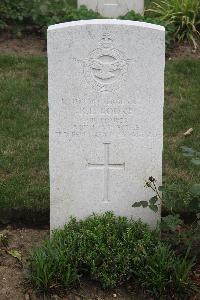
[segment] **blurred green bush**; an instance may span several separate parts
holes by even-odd
[[[78,10],[76,0],[5,0],[1,0],[0,5],[0,29],[6,29],[19,36],[24,32],[28,31],[46,35],[46,30],[48,25],[70,21],[93,19],[103,18],[99,14],[82,6]],[[176,41],[189,40],[195,48],[197,48],[200,35],[200,0],[166,0],[164,1],[158,1],[154,2],[150,1],[145,2],[147,8],[150,8],[145,12],[145,16],[142,16],[131,11],[124,16],[120,17],[122,19],[134,20],[147,22],[165,26],[166,30],[166,43],[167,47]]]

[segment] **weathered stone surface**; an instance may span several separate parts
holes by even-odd
[[[121,15],[125,15],[129,11],[133,10],[137,13],[143,14],[144,10],[144,0],[78,0],[78,7],[82,6],[80,5],[85,5],[89,9],[99,12],[102,16],[107,17],[116,18]]]
[[[136,218],[140,218],[153,226],[160,217],[160,212],[155,213],[146,208],[131,208],[132,204],[137,201],[148,200],[154,195],[151,190],[144,187],[144,183],[150,175],[157,179],[157,184],[161,185],[162,177],[163,116],[164,66],[165,59],[164,53],[165,43],[164,28],[160,26],[137,22],[114,20],[89,20],[55,25],[48,28],[49,97],[50,171],[51,201],[51,229],[61,226],[72,216],[83,218],[93,213],[100,213],[113,210],[115,214]]]

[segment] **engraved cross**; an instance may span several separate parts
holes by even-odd
[[[100,169],[104,171],[104,188],[103,201],[104,203],[108,203],[109,201],[109,177],[110,170],[115,169],[125,169],[125,163],[121,164],[110,164],[109,162],[109,158],[110,154],[109,151],[109,147],[110,143],[104,143],[104,163],[102,164],[96,164],[88,163],[88,167],[91,169]]]

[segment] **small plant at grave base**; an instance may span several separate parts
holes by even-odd
[[[65,226],[63,230],[54,230],[51,241],[46,241],[40,248],[32,251],[30,255],[30,266],[29,279],[36,288],[43,290],[51,290],[51,286],[56,287],[70,287],[79,282],[81,276],[86,275],[95,280],[99,281],[104,288],[109,287],[113,287],[125,281],[129,278],[145,263],[145,259],[155,246],[159,238],[158,233],[149,229],[148,226],[140,221],[135,222],[124,217],[116,217],[109,212],[99,216],[94,215],[84,220],[78,221],[74,218]]]
[[[146,182],[145,186],[152,189],[157,195],[153,197],[148,201],[141,201],[137,202],[132,205],[134,207],[141,207],[145,208],[148,207],[155,212],[157,212],[160,204],[167,210],[171,209],[171,214],[161,218],[161,223],[160,221],[159,227],[162,232],[162,239],[173,248],[176,252],[181,254],[187,252],[189,248],[191,250],[188,254],[191,258],[196,257],[200,257],[200,251],[199,247],[200,241],[200,200],[200,184],[195,184],[191,187],[190,192],[190,198],[192,199],[190,202],[190,206],[192,206],[193,211],[196,211],[196,218],[191,225],[186,225],[180,217],[180,215],[173,212],[173,201],[170,201],[168,204],[165,198],[167,192],[169,191],[164,189],[166,188],[156,186],[156,180],[151,176],[147,182]],[[164,194],[164,198],[160,196],[159,190]]]
[[[156,180],[155,178],[151,176],[145,184],[145,187],[151,188],[156,194],[156,195],[152,197],[149,201],[142,201],[136,202],[131,206],[134,207],[141,207],[145,208],[149,207],[152,211],[157,212],[159,209],[160,204],[162,203],[162,199],[159,193],[159,189],[161,189],[161,187],[157,188],[156,184]]]
[[[177,186],[175,185],[165,186],[161,186],[157,187],[156,184],[156,179],[151,176],[145,183],[145,187],[150,188],[155,192],[155,196],[154,196],[148,201],[140,201],[136,202],[131,206],[134,207],[141,207],[146,208],[148,207],[155,212],[157,212],[159,208],[160,204],[166,211],[171,211],[173,217],[175,211],[177,210],[177,201],[174,196],[177,196]],[[189,202],[190,209],[191,209],[197,213],[199,212],[200,208],[200,184],[193,184],[190,189],[185,196],[187,199],[188,204]],[[162,198],[160,193],[160,192],[162,192]]]
[[[194,265],[194,260],[188,260],[187,257],[176,257],[174,251],[170,249],[170,247],[160,242],[156,247],[152,255],[148,256],[145,265],[138,274],[138,279],[144,288],[144,289],[148,291],[150,295],[160,299],[161,296],[163,300],[164,299],[178,299],[185,299],[185,297],[190,296],[194,293],[198,292],[197,288],[190,278],[190,274]]]
[[[174,38],[179,42],[186,39],[193,44],[194,48],[197,48],[199,42],[200,34],[200,0],[163,0],[161,1],[155,1],[152,8],[147,10],[155,14],[155,17],[158,17],[161,21],[165,22],[167,26],[172,24],[176,29],[174,34]]]
[[[172,295],[171,290],[174,295],[193,294],[194,288],[189,276],[193,265],[192,261],[176,257],[175,253],[166,244],[159,242],[159,231],[151,231],[148,226],[140,221],[129,220],[124,217],[116,217],[110,211],[102,215],[93,215],[85,220],[77,221],[73,219],[61,229],[53,231],[51,240],[44,241],[43,246],[31,251],[29,258],[29,267],[28,278],[34,287],[42,291],[55,292],[56,288],[60,290],[71,287],[79,283],[80,279],[85,275],[91,279],[99,281],[104,288],[112,288],[131,279],[144,287],[152,296],[159,296]],[[178,264],[177,268],[173,267]]]

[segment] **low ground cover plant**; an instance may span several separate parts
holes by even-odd
[[[99,281],[104,288],[111,288],[129,280],[133,280],[143,286],[148,292],[157,297],[168,295],[185,295],[193,293],[195,287],[190,278],[190,274],[194,262],[185,258],[177,257],[171,248],[160,241],[158,229],[151,231],[148,226],[140,221],[129,220],[124,217],[115,217],[112,212],[108,212],[103,215],[94,215],[84,220],[79,221],[72,219],[62,230],[60,229],[53,232],[51,240],[45,241],[43,245],[30,253],[30,263],[28,277],[31,283],[37,288],[43,291],[50,291],[57,288],[61,289],[68,288],[80,282],[81,278],[85,275],[91,279]]]
[[[172,247],[176,252],[180,254],[188,252],[188,256],[193,257],[195,256],[199,261],[200,257],[200,247],[199,249],[200,241],[200,184],[194,184],[192,187],[190,192],[192,196],[193,194],[194,205],[191,201],[190,205],[194,213],[196,210],[196,217],[193,213],[193,222],[186,223],[180,215],[176,213],[176,204],[173,199],[169,200],[169,191],[163,186],[158,187],[156,183],[156,179],[152,176],[145,182],[145,187],[150,189],[154,191],[155,195],[148,201],[137,201],[131,206],[136,207],[143,207],[144,209],[148,208],[156,213],[159,209],[159,206],[162,206],[162,211],[165,215],[161,219],[160,228],[162,232],[163,240],[167,241]]]

